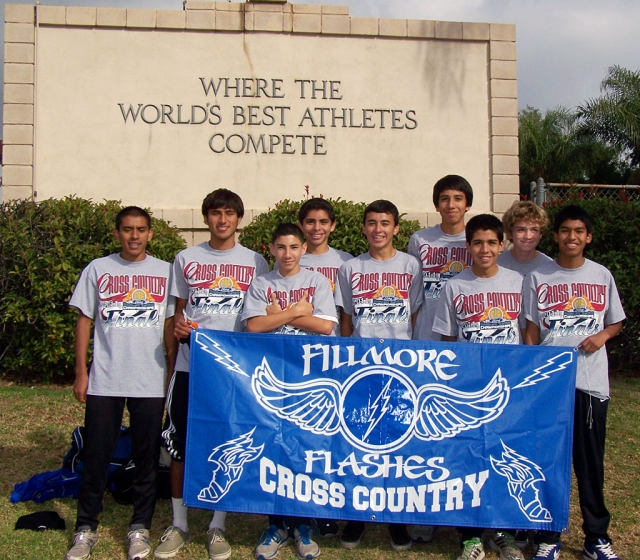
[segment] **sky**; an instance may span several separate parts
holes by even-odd
[[[599,96],[601,82],[610,66],[619,65],[635,71],[640,68],[640,35],[637,24],[640,20],[640,2],[635,0],[496,0],[308,0],[299,3],[348,5],[351,16],[404,18],[471,22],[516,23],[519,103],[520,110],[530,105],[543,111],[562,105],[573,109],[588,99]],[[40,4],[113,6],[144,8],[181,9],[183,0],[41,0]],[[12,3],[34,4],[33,0],[12,0]]]

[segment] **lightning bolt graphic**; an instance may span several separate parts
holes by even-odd
[[[548,379],[552,373],[564,370],[573,360],[573,352],[567,351],[547,360],[546,364],[535,369],[533,374],[528,376],[519,384],[513,387],[513,389],[523,388],[534,385],[541,381]]]
[[[390,386],[393,380],[391,377],[385,386],[372,405],[368,420],[369,426],[362,439],[365,442],[368,436],[384,416],[385,412],[390,408],[388,404],[390,399],[389,392]],[[378,415],[376,414],[380,401],[383,401],[381,408]]]
[[[202,350],[215,357],[215,361],[223,365],[230,371],[249,377],[251,377],[239,367],[240,366],[231,359],[231,355],[224,350],[222,348],[217,342],[202,332],[195,332],[195,340],[200,346]]]

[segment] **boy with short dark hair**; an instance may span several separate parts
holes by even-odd
[[[571,205],[560,210],[554,221],[554,239],[558,245],[559,255],[557,259],[531,272],[526,279],[523,293],[526,318],[525,343],[555,346],[570,346],[579,349],[575,399],[573,446],[573,465],[577,481],[585,538],[583,556],[584,560],[617,560],[608,533],[610,518],[604,499],[604,461],[606,420],[609,398],[608,363],[605,342],[620,333],[625,316],[613,276],[606,268],[584,257],[585,248],[592,240],[592,221],[588,213],[579,206]],[[557,560],[560,555],[560,534],[539,531],[533,540],[538,550],[533,560]]]
[[[363,217],[363,232],[369,243],[369,251],[343,264],[339,271],[336,293],[336,304],[341,307],[341,331],[343,336],[401,339],[412,339],[412,322],[424,299],[422,280],[419,262],[414,257],[393,248],[393,240],[399,229],[399,213],[397,207],[388,200],[377,200],[366,206]],[[363,522],[350,521],[344,528],[341,537],[341,544],[347,548],[354,548],[358,546],[366,528]],[[394,550],[408,550],[412,542],[404,524],[390,524],[391,545]]]
[[[170,264],[145,254],[147,244],[153,237],[150,216],[144,209],[132,206],[121,210],[116,217],[114,235],[121,245],[122,252],[94,260],[84,269],[76,286],[69,305],[78,309],[75,346],[76,356],[74,395],[79,402],[85,403],[84,467],[77,512],[76,531],[73,545],[66,555],[66,560],[86,560],[98,539],[98,518],[106,485],[109,464],[117,443],[125,405],[129,411],[133,459],[135,463],[133,489],[133,515],[130,523],[128,559],[145,558],[150,554],[149,531],[155,504],[155,481],[160,448],[159,441],[163,414],[166,367],[163,343],[164,338],[169,370],[174,366],[176,346],[173,331],[174,304],[169,297]],[[86,368],[92,321],[94,325],[93,357],[90,376]]]
[[[546,212],[540,207],[530,201],[515,201],[503,216],[502,220],[506,237],[513,245],[512,249],[502,252],[498,258],[498,265],[513,270],[525,276],[535,269],[551,261],[551,258],[537,250],[540,241],[548,226],[549,222]]]
[[[302,335],[312,334],[331,335],[337,322],[332,290],[328,279],[321,274],[301,267],[300,260],[306,249],[305,238],[300,228],[294,224],[286,223],[279,225],[273,233],[270,250],[278,265],[277,269],[257,279],[250,287],[241,317],[249,332]],[[318,557],[321,548],[311,539],[312,523],[310,519],[302,518],[289,519],[279,515],[269,515],[269,526],[260,538],[254,556],[259,560],[268,560],[276,557],[280,548],[289,543],[289,527],[293,527],[298,558],[302,559]]]
[[[241,315],[247,290],[256,277],[268,272],[268,265],[262,256],[236,243],[235,234],[244,214],[244,206],[241,198],[234,192],[221,187],[207,195],[202,203],[202,214],[210,232],[210,240],[180,252],[174,261],[171,294],[177,298],[175,328],[175,338],[187,341],[193,327],[226,331],[242,331]],[[175,371],[171,375],[167,392],[167,416],[162,434],[171,458],[171,482],[173,521],[164,534],[154,552],[156,558],[164,559],[175,556],[180,549],[191,540],[187,519],[188,508],[182,504],[184,477],[184,462],[187,427],[190,347],[185,343],[180,345]],[[215,511],[207,533],[207,545],[210,560],[223,560],[231,556],[231,548],[225,539],[225,524],[226,512]]]
[[[521,312],[521,292],[523,277],[517,272],[498,266],[497,261],[503,246],[504,232],[502,222],[492,214],[481,214],[468,221],[465,230],[467,247],[473,261],[473,265],[447,282],[437,307],[433,330],[441,335],[442,340],[475,343],[508,344],[521,344],[521,330],[524,326],[524,318]],[[462,553],[457,560],[480,560],[485,557],[482,541],[483,528],[460,528]],[[509,531],[499,530],[492,534],[491,547],[498,550],[501,560],[525,560],[516,546],[513,535]]]
[[[467,180],[458,175],[447,175],[435,183],[433,190],[433,202],[437,212],[441,215],[441,223],[433,227],[421,229],[413,234],[409,242],[407,252],[421,261],[424,290],[424,303],[419,311],[414,329],[413,338],[421,340],[440,340],[439,334],[433,332],[432,327],[439,298],[448,280],[471,265],[471,258],[466,248],[465,237],[465,214],[471,208],[473,200],[473,190]]]

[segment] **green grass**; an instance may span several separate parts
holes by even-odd
[[[69,445],[72,428],[83,423],[84,408],[74,400],[69,387],[28,387],[5,385],[0,387],[0,451],[2,458],[0,481],[0,556],[3,560],[62,559],[72,536],[75,520],[76,501],[71,499],[52,500],[39,505],[29,502],[13,505],[8,501],[13,485],[37,473],[58,468]],[[612,400],[609,410],[606,483],[607,504],[613,516],[610,531],[618,555],[624,560],[640,560],[640,478],[637,473],[640,457],[640,378],[619,378],[612,381]],[[356,560],[410,558],[436,560],[451,560],[457,557],[457,534],[452,528],[438,530],[433,543],[414,547],[410,552],[398,553],[391,550],[386,525],[369,524],[361,545],[354,551],[341,548],[337,539],[319,539],[323,558]],[[97,560],[126,559],[126,534],[131,513],[131,507],[119,505],[107,494],[101,516],[100,540],[91,557]],[[227,537],[233,548],[232,558],[253,559],[253,548],[266,523],[265,516],[230,514],[227,519]],[[13,531],[18,516],[42,510],[55,510],[67,521],[67,531]],[[192,510],[189,517],[190,527],[195,540],[175,558],[189,560],[206,559],[205,538],[212,512]],[[573,484],[570,534],[563,536],[563,559],[581,559],[582,538],[580,513]],[[165,527],[171,523],[170,501],[158,501],[152,528],[152,539],[156,544]],[[295,560],[294,548],[289,547],[278,554],[281,560]],[[497,554],[487,551],[487,559],[498,559]]]

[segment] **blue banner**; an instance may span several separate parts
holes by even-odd
[[[190,388],[184,501],[191,507],[240,512],[414,524],[565,531],[568,526],[576,354],[572,348],[469,344],[416,341],[251,334],[198,330],[192,333]]]

